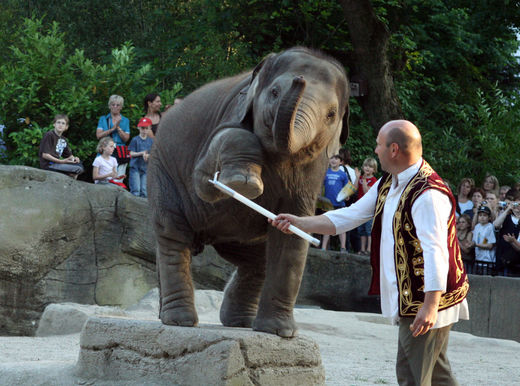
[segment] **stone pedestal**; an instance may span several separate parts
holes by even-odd
[[[76,369],[77,376],[90,379],[122,381],[127,380],[135,382],[141,379],[148,384],[214,385],[324,385],[325,376],[318,345],[309,338],[301,337],[289,339],[241,328],[228,328],[216,325],[204,325],[194,328],[166,326],[157,321],[152,321],[117,318],[90,317],[87,321],[81,334],[81,349]]]

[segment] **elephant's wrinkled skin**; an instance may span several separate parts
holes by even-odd
[[[268,225],[266,218],[217,190],[208,181],[217,170],[222,171],[219,180],[273,212],[285,212],[301,215],[312,215],[329,157],[337,151],[340,143],[348,134],[348,83],[343,67],[332,59],[304,48],[294,48],[278,54],[271,54],[251,72],[211,83],[197,90],[169,110],[162,118],[148,167],[148,192],[158,244],[157,259],[161,298],[160,318],[165,325],[195,326],[199,321],[195,309],[190,267],[191,256],[207,244],[213,245],[220,255],[238,267],[226,289],[220,317],[224,326],[248,327],[286,337],[295,336],[297,328],[293,318],[293,309],[303,273],[308,245],[304,240],[281,232]]]

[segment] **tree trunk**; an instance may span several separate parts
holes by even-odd
[[[350,61],[350,78],[354,77],[363,79],[367,85],[367,91],[366,95],[358,98],[358,102],[366,114],[371,125],[377,132],[384,123],[390,120],[403,118],[403,114],[397,94],[394,87],[393,78],[390,67],[390,62],[387,56],[390,33],[385,24],[376,17],[370,0],[340,0],[348,26],[353,48],[353,53]]]

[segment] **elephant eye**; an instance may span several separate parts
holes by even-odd
[[[334,110],[330,110],[327,115],[327,120],[331,120],[334,119],[335,115],[336,115],[336,111]]]
[[[278,90],[276,89],[278,88],[274,88],[272,89],[271,90],[271,95],[275,98],[277,98],[279,94]]]

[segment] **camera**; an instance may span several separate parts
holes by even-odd
[[[500,208],[504,209],[507,205],[508,204],[504,201],[499,201],[498,205],[499,205]]]
[[[485,200],[481,202],[481,205],[484,206],[488,204],[487,201],[485,201]]]
[[[518,202],[514,202],[513,204],[512,202],[512,207],[518,207],[519,205],[519,203]]]

